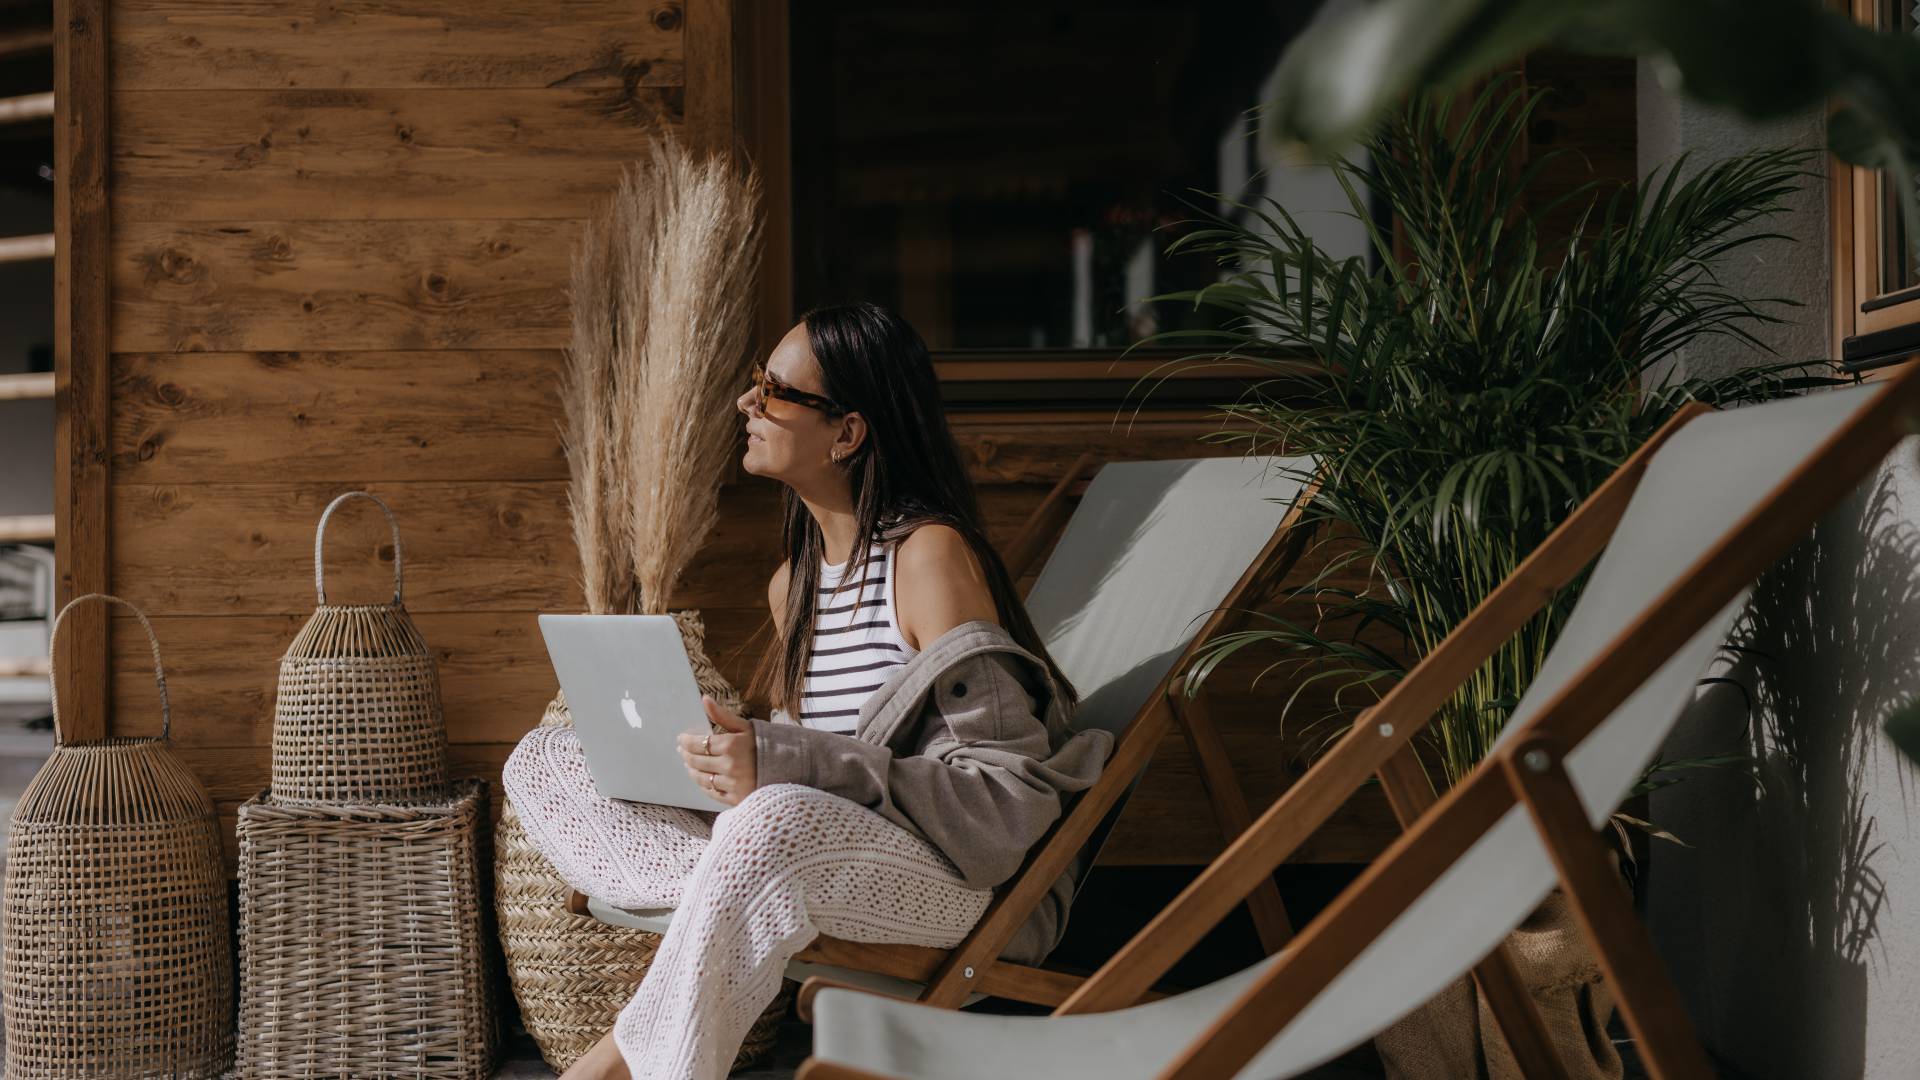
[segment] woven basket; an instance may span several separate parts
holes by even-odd
[[[524,1023],[550,1067],[562,1073],[609,1031],[618,1012],[629,1000],[645,974],[660,943],[661,935],[571,914],[565,907],[571,891],[527,837],[510,800],[505,800],[496,836],[495,903],[509,981]],[[744,710],[739,695],[709,661],[704,647],[704,626],[697,611],[672,612],[680,628],[700,689],[737,714]],[[756,1065],[769,1055],[791,998],[791,983],[783,983],[782,992],[750,1029],[734,1063],[735,1069]],[[557,694],[545,711],[539,726],[572,726],[563,695]]]
[[[449,800],[446,736],[435,661],[403,605],[403,558],[397,521],[382,500],[356,490],[336,497],[323,513],[316,531],[314,565],[318,607],[281,658],[275,710],[271,792],[276,800],[286,805],[335,805],[437,803]],[[386,516],[393,536],[394,598],[387,604],[329,605],[325,594],[323,548],[328,519],[342,502],[355,497],[373,501]]]
[[[490,1075],[500,1035],[482,899],[486,783],[478,779],[456,782],[452,801],[439,804],[320,807],[287,805],[262,792],[239,810],[241,990],[239,1064],[242,1077],[484,1078]]]
[[[10,824],[0,928],[5,944],[0,980],[4,987],[6,1076],[10,1078],[210,1077],[222,1074],[232,1062],[234,991],[224,865],[217,819],[207,791],[169,749],[170,711],[157,638],[144,612],[117,597],[89,593],[68,603],[54,620],[52,635],[73,606],[94,598],[131,608],[152,644],[162,721],[160,739],[115,738],[95,743],[59,745],[58,676],[51,672],[57,747],[18,801]]]

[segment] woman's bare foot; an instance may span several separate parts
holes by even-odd
[[[631,1080],[631,1076],[610,1031],[567,1069],[559,1080]]]

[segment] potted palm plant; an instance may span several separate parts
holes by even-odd
[[[1239,422],[1209,438],[1246,441],[1248,452],[1312,456],[1319,485],[1304,512],[1329,548],[1323,573],[1294,589],[1320,614],[1309,624],[1257,612],[1247,629],[1212,640],[1196,656],[1194,683],[1241,648],[1278,650],[1277,667],[1301,666],[1296,686],[1333,683],[1339,716],[1305,717],[1333,733],[1431,650],[1651,433],[1689,400],[1729,407],[1836,380],[1828,367],[1781,361],[1711,378],[1688,375],[1681,355],[1690,343],[1726,335],[1765,350],[1754,329],[1779,318],[1775,303],[1735,296],[1714,277],[1715,260],[1776,237],[1759,226],[1799,184],[1808,159],[1795,151],[1752,152],[1686,175],[1680,162],[1657,171],[1637,190],[1582,189],[1586,215],[1565,248],[1546,250],[1527,196],[1543,161],[1521,162],[1516,151],[1540,94],[1499,79],[1460,99],[1417,96],[1364,140],[1367,168],[1346,157],[1329,163],[1369,233],[1374,259],[1330,257],[1277,202],[1223,198],[1167,250],[1213,257],[1220,271],[1216,284],[1154,298],[1208,308],[1218,329],[1164,333],[1141,344],[1177,342],[1206,350],[1171,363],[1234,361],[1264,366],[1273,376],[1219,411]],[[1552,600],[1445,705],[1420,749],[1438,784],[1459,780],[1484,757],[1560,631],[1581,587],[1578,581]],[[1611,1007],[1584,947],[1551,900],[1513,949],[1552,1027],[1580,1040],[1582,1029],[1603,1031]],[[1431,1005],[1415,1044],[1425,1053],[1447,1037],[1496,1077],[1512,1065],[1463,984]],[[1463,1076],[1460,1058],[1411,1060],[1383,1036],[1381,1044],[1393,1074]],[[1618,1075],[1619,1060],[1601,1037],[1585,1075]],[[1646,785],[1662,784],[1697,761],[1657,763]],[[1368,195],[1391,211],[1391,229],[1375,224]],[[1300,722],[1297,691],[1282,712],[1283,722]]]

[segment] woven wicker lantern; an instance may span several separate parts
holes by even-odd
[[[403,605],[403,558],[398,523],[385,503],[367,492],[352,491],[335,498],[323,512],[316,532],[314,564],[318,607],[281,658],[276,700],[271,789],[274,799],[288,805],[445,803],[449,798],[446,736],[435,660]],[[379,507],[393,532],[394,590],[390,604],[329,605],[325,594],[323,548],[328,519],[344,501],[364,497]]]
[[[170,748],[170,711],[157,638],[145,614],[124,599],[95,593],[75,598],[54,619],[53,636],[73,606],[94,599],[125,605],[137,616],[152,645],[161,716],[160,738],[115,738],[80,745],[59,742],[58,677],[53,675],[56,748],[17,803],[10,826],[0,929],[6,945],[0,971],[6,1017],[6,1076],[10,1078],[214,1077],[228,1070],[234,1051],[234,981],[222,847],[212,799]]]

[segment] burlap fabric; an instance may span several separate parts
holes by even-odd
[[[1571,1080],[1621,1080],[1622,1061],[1606,1032],[1615,1007],[1612,995],[1562,893],[1557,890],[1508,937],[1506,945],[1543,1018],[1548,1033]],[[1509,1049],[1498,1022],[1468,975],[1464,976],[1375,1038],[1388,1080],[1526,1080]]]

